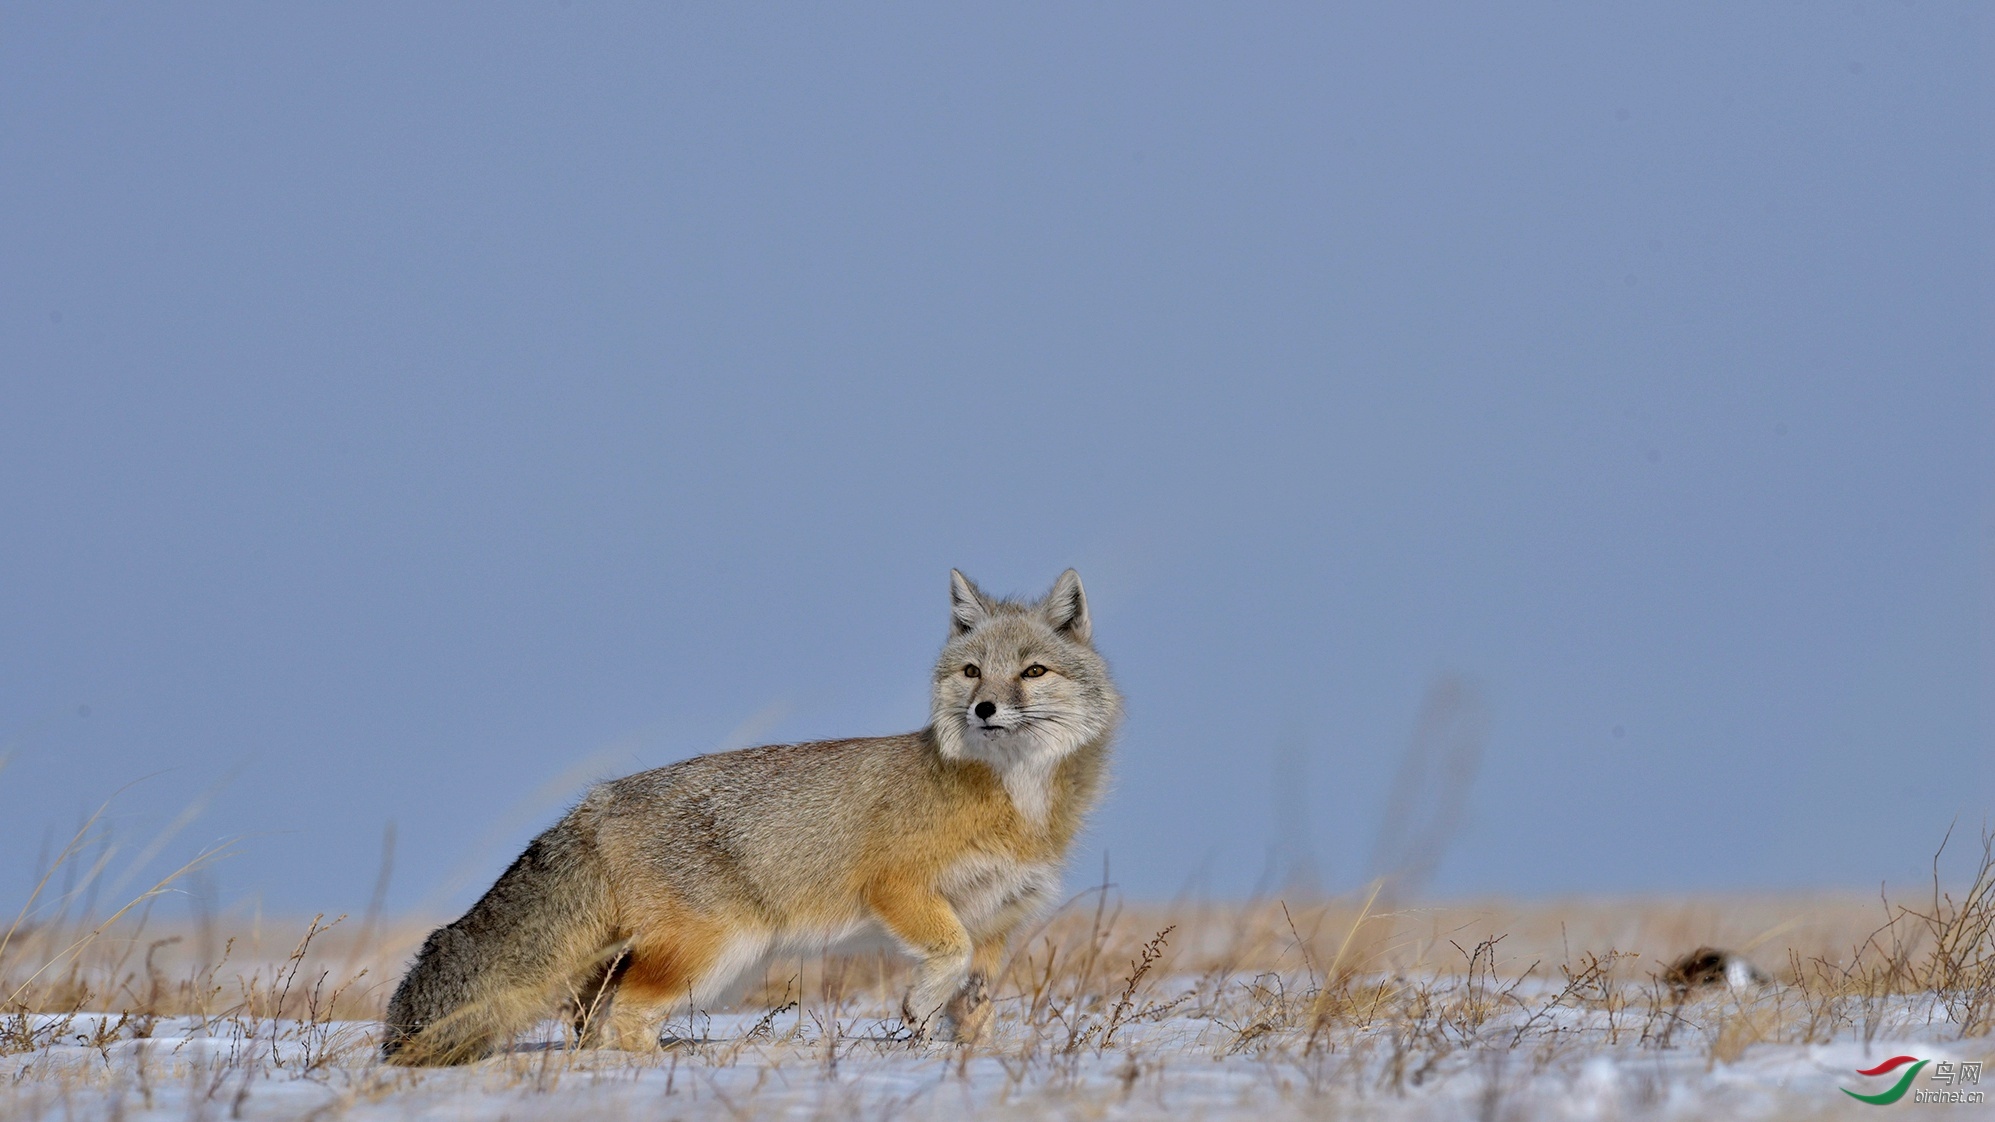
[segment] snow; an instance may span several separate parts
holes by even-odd
[[[465,1068],[410,1071],[375,1060],[376,1023],[179,1018],[139,1027],[99,1016],[13,1019],[38,1046],[0,1059],[0,1118],[431,1119],[471,1122],[568,1118],[867,1118],[1278,1119],[1335,1117],[1393,1119],[1656,1119],[1864,1117],[1880,1108],[1848,1098],[1838,1088],[1876,1094],[1897,1078],[1854,1074],[1896,1054],[1959,1062],[1988,1060],[1987,1038],[1959,1040],[1943,1004],[1919,995],[1871,1001],[1859,1017],[1811,1043],[1739,1041],[1755,1024],[1794,1026],[1794,997],[1768,987],[1722,992],[1682,1004],[1663,1032],[1632,1003],[1613,1016],[1599,1008],[1565,1004],[1552,988],[1517,988],[1489,1004],[1486,1017],[1422,1023],[1400,1018],[1323,1033],[1313,1047],[1301,1025],[1249,1031],[1216,1004],[1190,1002],[1120,1025],[1105,1047],[1095,1034],[1069,1050],[1069,1031],[1031,1030],[1001,1009],[995,1039],[974,1049],[908,1042],[896,1022],[792,1009],[772,1019],[762,1010],[715,1016],[678,1029],[701,1038],[649,1056],[568,1050],[554,1024],[506,1054]],[[1947,1118],[1995,1117],[1985,1104],[1944,1103]],[[1929,1064],[1915,1088],[1977,1092],[1978,1084],[1936,1084]]]

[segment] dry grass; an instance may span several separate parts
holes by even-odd
[[[1982,1056],[1995,1016],[1995,853],[1987,841],[1969,884],[1904,903],[1833,896],[1475,902],[1383,909],[1375,892],[1362,899],[1133,907],[1108,887],[1081,894],[1021,942],[996,989],[1000,1029],[989,1043],[964,1050],[910,1045],[894,1020],[905,969],[887,958],[806,956],[775,961],[738,1014],[667,1026],[686,1045],[651,1056],[573,1052],[553,1045],[560,1033],[465,1071],[412,1073],[375,1064],[376,1019],[427,925],[319,918],[297,925],[214,922],[162,931],[146,915],[154,889],[105,917],[91,916],[78,882],[39,893],[0,939],[0,1117],[164,1114],[177,1116],[401,1115],[456,1101],[453,1116],[560,1113],[576,1102],[642,1115],[659,1095],[689,1115],[1015,1113],[1137,1117],[1175,1102],[1206,1112],[1393,1114],[1469,1109],[1485,1117],[1531,1116],[1554,1091],[1570,1106],[1600,1056],[1657,1060],[1652,1084],[1619,1087],[1604,1113],[1668,1112],[1670,1083],[1784,1049],[1908,1039],[1966,1059]],[[1705,943],[1745,952],[1777,979],[1763,990],[1682,995],[1658,981],[1671,957]],[[51,867],[81,861],[74,844]]]

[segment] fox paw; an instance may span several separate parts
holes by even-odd
[[[932,1040],[956,1043],[971,1043],[981,1038],[989,1023],[991,1011],[988,976],[981,971],[972,971],[951,989],[932,985],[918,986],[904,997],[901,1006],[902,1019],[912,1041],[923,1042]]]
[[[923,1043],[929,1039],[929,1022],[931,1018],[925,1018],[917,1014],[914,1008],[911,995],[904,995],[901,1004],[900,1015],[910,1043]]]
[[[987,977],[980,972],[971,975],[963,986],[944,1008],[942,1018],[950,1039],[958,1043],[976,1043],[988,1033],[992,1010]]]

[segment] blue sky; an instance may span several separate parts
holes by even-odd
[[[299,914],[364,906],[388,822],[399,832],[393,907],[439,909],[463,902],[587,781],[740,742],[895,732],[921,724],[953,565],[994,589],[1034,593],[1076,565],[1130,706],[1114,791],[1075,866],[1141,895],[1248,891],[1266,871],[1282,800],[1307,811],[1306,846],[1332,889],[1359,884],[1425,691],[1451,673],[1475,683],[1490,729],[1460,837],[1433,882],[1448,894],[1854,886],[1913,876],[1956,815],[1971,832],[1995,810],[1991,749],[1990,21],[1975,5],[1609,6],[573,6],[17,7],[0,16],[0,729],[0,890],[25,893],[39,846],[118,789],[112,824],[130,853],[197,799],[205,810],[160,856],[240,838],[214,879],[222,896]]]

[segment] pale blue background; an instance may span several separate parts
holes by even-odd
[[[460,905],[589,777],[661,763],[735,740],[894,732],[921,724],[952,564],[998,590],[1033,592],[1078,565],[1130,706],[1116,787],[1074,875],[1097,877],[1102,848],[1132,893],[1248,892],[1267,866],[1282,744],[1305,757],[1310,844],[1331,888],[1356,884],[1423,691],[1442,672],[1478,682],[1492,728],[1464,835],[1434,882],[1446,894],[1852,885],[1915,875],[1954,815],[1972,832],[1995,808],[1990,765],[1990,20],[1976,4],[1111,6],[94,5],[68,2],[0,12],[0,728],[15,757],[0,777],[0,899],[19,900],[41,842],[121,786],[114,824],[132,850],[211,786],[214,799],[160,859],[240,836],[216,890],[287,913],[363,907],[387,821],[400,826],[395,908]]]

